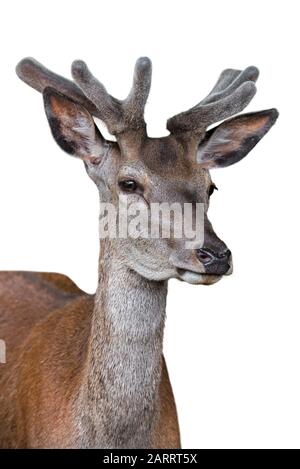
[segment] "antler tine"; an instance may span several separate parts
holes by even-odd
[[[133,81],[132,87],[130,92],[127,98],[123,103],[126,109],[128,115],[131,115],[131,121],[135,120],[137,125],[139,123],[144,123],[143,115],[147,99],[148,98],[151,86],[152,70],[152,65],[150,59],[146,57],[142,57],[137,60],[135,65]]]
[[[19,62],[16,68],[16,72],[19,78],[27,84],[41,93],[46,87],[51,87],[71,98],[86,108],[90,113],[96,117],[100,117],[99,112],[95,105],[85,96],[77,85],[71,81],[59,75],[54,73],[45,67],[35,59],[28,56]]]
[[[100,119],[106,123],[110,132],[113,133],[113,126],[109,124],[121,120],[121,113],[120,104],[116,99],[109,95],[103,84],[98,81],[92,74],[84,61],[77,60],[72,63],[72,74],[73,78],[88,98],[88,99],[92,101],[97,108]]]
[[[221,73],[216,83],[211,91],[208,96],[216,92],[218,92],[226,88],[229,84],[233,82],[237,76],[241,73],[241,70],[233,69],[226,69],[221,72]]]
[[[167,128],[172,134],[188,132],[194,132],[201,135],[209,125],[225,119],[240,112],[249,104],[256,92],[256,87],[254,83],[258,77],[259,72],[256,67],[251,66],[242,71],[231,69],[224,70],[221,74],[216,84],[208,96],[195,106],[189,110],[179,114],[171,118],[167,121]]]
[[[101,118],[106,124],[109,131],[113,134],[120,134],[127,130],[137,130],[141,128],[145,129],[145,124],[143,114],[151,83],[151,61],[147,58],[140,58],[136,63],[132,88],[127,98],[123,101],[118,100],[110,95],[102,84],[92,75],[87,66],[83,61],[75,61],[72,65],[72,74],[74,79],[89,99],[94,103],[98,110]]]
[[[202,100],[200,104],[206,104],[217,101],[222,98],[229,95],[243,83],[249,81],[256,82],[259,75],[259,71],[255,66],[250,66],[243,71],[230,69],[224,70],[215,86],[208,96]]]

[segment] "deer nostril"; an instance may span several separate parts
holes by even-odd
[[[218,253],[216,257],[220,258],[218,259],[222,259],[226,258],[229,259],[231,255],[231,251],[228,249],[226,249],[226,250],[220,253]]]
[[[209,263],[214,259],[214,255],[210,252],[205,249],[200,248],[202,249],[196,249],[198,259],[204,264],[204,265]]]

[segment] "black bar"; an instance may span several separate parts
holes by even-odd
[[[5,468],[14,465],[21,469],[30,463],[30,469],[37,468],[52,467],[52,469],[56,469],[56,467],[77,468],[81,467],[96,468],[119,464],[124,467],[150,467],[160,465],[166,466],[170,464],[182,464],[194,467],[204,464],[210,467],[215,464],[222,469],[225,465],[243,467],[245,463],[250,464],[254,467],[262,463],[264,458],[268,457],[268,467],[274,458],[276,465],[281,463],[286,467],[290,451],[280,450],[201,450],[197,449],[181,450],[78,450],[43,450],[37,449],[17,450],[0,450],[0,467]],[[295,462],[289,467],[296,467]],[[295,452],[292,456],[294,461],[295,456]]]

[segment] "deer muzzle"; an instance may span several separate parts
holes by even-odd
[[[196,250],[196,255],[199,261],[201,262],[205,269],[205,274],[218,275],[223,275],[231,273],[232,269],[232,260],[231,251],[226,247],[225,249],[217,251],[207,247],[204,247]]]

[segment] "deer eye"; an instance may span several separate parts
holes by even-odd
[[[210,198],[211,194],[212,195],[215,190],[219,190],[218,189],[215,184],[211,184],[209,188],[208,194]]]
[[[119,183],[118,183],[121,190],[125,192],[134,192],[138,189],[138,185],[136,181],[132,180],[121,180],[123,181],[119,181]]]

